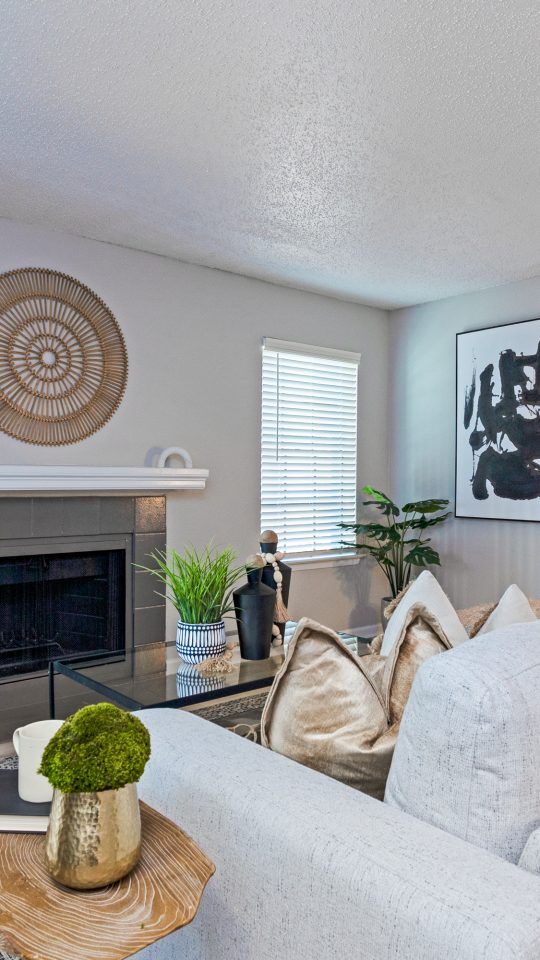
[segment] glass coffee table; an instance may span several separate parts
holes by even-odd
[[[297,624],[292,622],[287,625],[284,646],[272,648],[271,656],[263,661],[241,659],[238,646],[234,649],[230,673],[209,677],[202,676],[194,665],[187,664],[178,658],[173,647],[157,644],[144,645],[128,652],[98,652],[88,655],[56,659],[49,665],[49,713],[51,718],[55,718],[55,675],[62,675],[129,710],[163,707],[183,707],[243,693],[270,686],[284,659],[287,644]],[[363,638],[341,633],[341,637],[355,653],[362,655],[368,652],[367,643],[370,638]]]

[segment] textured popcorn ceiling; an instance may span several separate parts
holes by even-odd
[[[140,0],[4,0],[0,6],[1,71],[0,216],[51,225],[78,234],[348,298],[394,306],[460,293],[540,274],[540,85],[539,80],[540,0]]]

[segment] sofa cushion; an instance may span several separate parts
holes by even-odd
[[[515,583],[508,587],[495,607],[475,635],[481,635],[518,623],[534,622],[536,617],[526,596]]]
[[[178,823],[218,865],[205,891],[195,921],[138,956],[138,960],[356,960],[537,960],[540,956],[539,878],[331,779],[229,733],[189,712],[170,709],[147,709],[138,714],[151,731],[152,755],[138,787],[141,798]],[[21,862],[21,884],[26,870]]]
[[[471,607],[457,610],[458,615],[461,622],[465,628],[469,637],[473,637],[478,634],[498,604],[493,602],[489,603],[484,602]],[[540,619],[540,601],[529,597],[527,601],[536,619]],[[525,622],[532,622],[529,617]]]
[[[275,679],[264,708],[261,724],[261,742],[267,747],[378,798],[382,798],[396,736],[394,731],[389,731],[386,712],[377,676],[383,667],[382,658],[372,655],[357,657],[333,631],[305,617],[300,621],[290,642],[285,660]]]
[[[521,624],[476,638],[441,657],[432,658],[418,669],[402,719],[400,733],[387,784],[385,801],[399,809],[516,863],[532,830],[540,824],[540,767],[538,752],[540,733],[540,622]]]
[[[404,620],[410,607],[417,603],[422,603],[439,622],[452,647],[464,642],[467,638],[467,633],[450,601],[434,577],[429,571],[425,570],[420,575],[411,585],[395,609],[386,627],[380,655],[388,656],[402,630]]]
[[[469,638],[476,636],[497,605],[496,603],[482,603],[471,607],[457,610],[458,615],[461,622],[465,628]]]
[[[531,833],[522,852],[518,862],[518,866],[530,872],[540,876],[540,827]]]
[[[356,656],[332,630],[305,618],[300,621],[289,646],[286,658],[274,681],[264,709],[261,724],[261,740],[264,745],[301,763],[342,781],[379,799],[383,797],[385,784],[403,710],[417,666],[423,659],[445,649],[449,643],[437,622],[421,605],[409,609],[392,656],[386,659],[376,655]]]
[[[419,667],[428,658],[451,648],[451,644],[436,618],[421,604],[415,604],[408,610],[402,625],[402,629],[388,657],[384,659],[384,664],[381,676],[382,692],[388,718],[390,724],[399,723],[409,696],[414,678]]]

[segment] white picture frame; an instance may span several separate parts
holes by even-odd
[[[458,333],[456,337],[456,438],[455,517],[531,521],[540,522],[540,318]]]

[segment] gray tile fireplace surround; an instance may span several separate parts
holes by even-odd
[[[165,497],[86,496],[82,497],[0,497],[0,557],[21,556],[69,551],[123,548],[126,552],[126,646],[165,642],[165,601],[155,593],[156,581],[148,574],[133,567],[133,563],[149,564],[148,554],[156,549],[164,550],[166,546],[166,508]],[[47,677],[32,675],[0,683],[0,752],[16,727],[48,716]],[[57,715],[62,718],[87,703],[96,702],[100,697],[64,677],[57,677]]]

